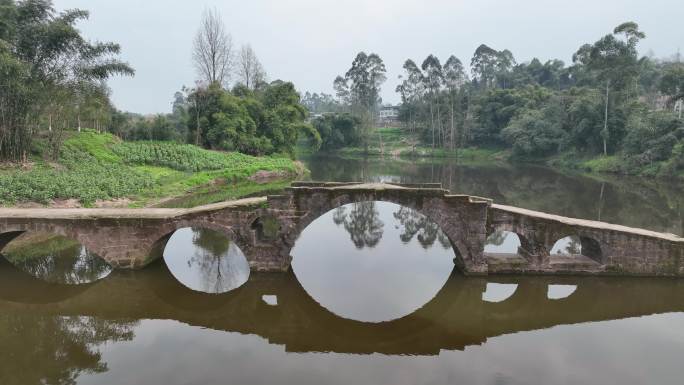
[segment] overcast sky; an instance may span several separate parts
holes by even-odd
[[[636,21],[647,35],[640,48],[643,54],[652,53],[658,57],[671,56],[684,46],[683,9],[681,0],[320,0],[228,0],[221,1],[153,0],[54,0],[57,9],[82,8],[91,11],[90,20],[79,25],[89,39],[119,42],[123,50],[122,58],[130,63],[137,71],[134,78],[118,78],[110,81],[115,104],[120,109],[142,113],[169,112],[173,94],[183,86],[194,84],[195,73],[191,60],[192,42],[205,7],[216,7],[222,15],[236,45],[250,43],[262,62],[271,80],[279,79],[292,81],[300,92],[308,91],[332,93],[332,81],[337,75],[346,72],[356,54],[361,50],[378,53],[386,64],[388,81],[384,84],[382,95],[385,102],[397,102],[399,98],[394,91],[403,62],[409,57],[419,63],[432,52],[443,61],[453,53],[467,65],[476,47],[482,42],[498,50],[508,48],[520,63],[538,57],[543,60],[558,58],[568,62],[580,44],[596,41],[623,21]]]

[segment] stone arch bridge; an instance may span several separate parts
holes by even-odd
[[[376,184],[297,182],[285,190],[283,194],[225,202],[188,209],[0,209],[0,249],[23,232],[49,232],[75,239],[116,268],[125,269],[142,268],[160,257],[167,240],[177,229],[188,227],[204,227],[225,233],[240,247],[254,271],[288,271],[291,260],[290,252],[302,231],[317,218],[333,209],[349,203],[372,201],[390,202],[416,210],[435,222],[448,237],[456,255],[455,262],[463,273],[473,275],[500,274],[597,274],[663,276],[684,276],[684,239],[673,235],[599,222],[569,218],[513,207],[494,204],[491,200],[467,195],[454,195],[437,184]],[[508,255],[484,253],[487,236],[496,231],[507,231],[517,234],[521,244],[517,253]],[[580,237],[582,254],[557,259],[549,253],[557,240],[572,235]]]

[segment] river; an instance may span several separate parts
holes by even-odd
[[[75,242],[48,234],[24,234],[4,250],[0,265],[0,384],[332,384],[681,384],[684,347],[684,281],[672,279],[573,277],[465,277],[455,270],[450,242],[438,227],[417,212],[386,202],[364,202],[341,207],[317,219],[303,232],[295,245],[291,272],[280,274],[250,273],[242,252],[223,235],[208,229],[180,229],[168,241],[163,258],[141,271],[113,271],[106,263]],[[342,159],[333,157],[304,158],[313,180],[341,181],[438,182],[453,192],[488,197],[496,202],[568,216],[598,220],[684,235],[684,201],[681,186],[665,181],[579,175],[534,166],[461,164],[452,160]],[[515,252],[517,245],[509,234],[500,234],[487,245],[494,251]],[[572,247],[572,241],[557,247],[559,253]]]

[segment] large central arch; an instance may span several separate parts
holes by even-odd
[[[379,184],[307,183],[305,184],[295,184],[287,190],[287,195],[283,197],[289,207],[296,213],[300,214],[293,229],[288,229],[284,223],[280,228],[285,230],[283,234],[291,252],[299,235],[314,221],[334,209],[349,204],[373,201],[388,202],[412,209],[423,215],[438,226],[448,238],[456,257],[454,261],[459,269],[468,274],[487,274],[487,262],[484,256],[486,213],[488,202],[473,200],[471,196],[449,195],[448,191],[431,185],[395,185]]]

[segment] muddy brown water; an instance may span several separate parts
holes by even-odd
[[[294,247],[292,271],[284,274],[250,273],[238,248],[222,235],[206,229],[183,229],[171,237],[161,260],[141,271],[113,271],[73,241],[37,235],[20,250],[11,247],[0,260],[0,384],[455,384],[681,384],[684,349],[684,281],[671,279],[564,277],[464,277],[453,267],[453,252],[439,228],[414,211],[384,202],[363,202],[336,209],[315,221],[304,231]],[[466,165],[451,161],[409,161],[318,157],[305,160],[313,180],[415,182],[439,182],[454,192],[484,196],[501,203],[570,216],[605,221],[682,235],[684,199],[680,185],[626,178],[595,178],[536,167],[501,165]],[[492,252],[515,252],[516,241],[499,233],[488,246]],[[558,244],[556,251],[576,252],[572,238]]]

